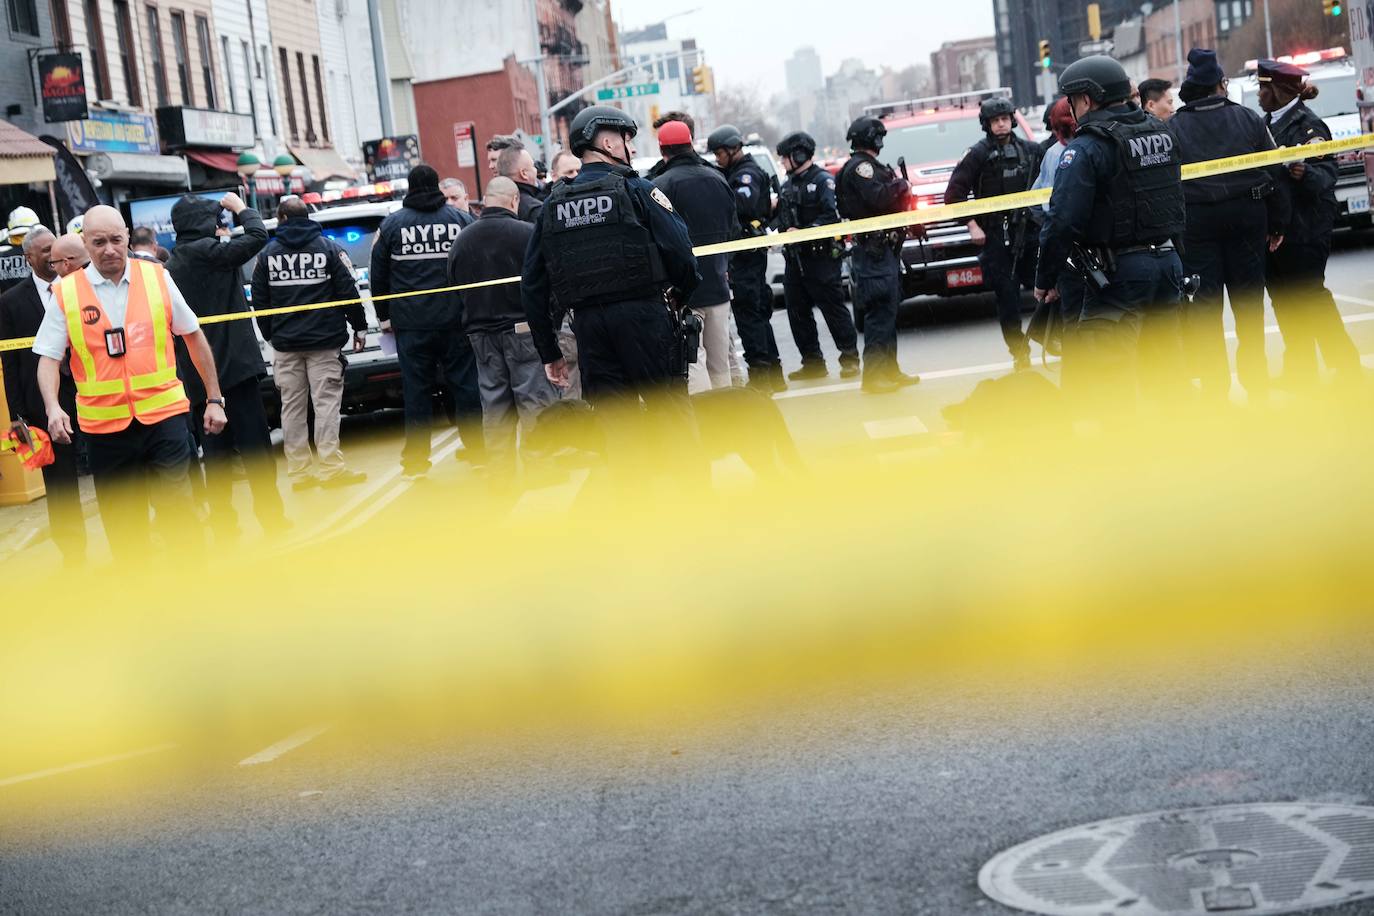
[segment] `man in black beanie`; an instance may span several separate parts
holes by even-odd
[[[1184,273],[1200,275],[1201,286],[1193,302],[1184,304],[1185,349],[1190,376],[1200,378],[1204,395],[1224,401],[1230,392],[1231,375],[1222,321],[1223,290],[1229,295],[1238,337],[1237,368],[1240,381],[1251,399],[1267,400],[1269,380],[1263,321],[1266,253],[1279,243],[1287,218],[1287,196],[1276,192],[1274,169],[1252,169],[1198,178],[1184,183],[1186,218]],[[1226,79],[1213,50],[1195,48],[1188,53],[1189,69],[1178,93],[1184,105],[1167,124],[1185,164],[1274,149],[1274,142],[1259,115],[1227,98]]]
[[[419,290],[432,290],[448,286],[447,261],[454,238],[472,218],[449,206],[439,186],[438,172],[424,163],[410,170],[403,206],[382,221],[371,256],[370,279],[374,308],[383,332],[394,334],[402,381],[406,434],[401,459],[404,476],[421,477],[430,469],[430,444],[432,413],[432,389],[436,380],[441,380],[453,404],[468,461],[479,464],[484,453],[480,400],[473,352],[461,326],[461,300],[457,292],[436,292],[378,301],[378,297]]]

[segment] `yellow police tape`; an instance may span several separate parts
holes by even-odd
[[[1049,200],[1051,189],[1046,188],[844,222],[789,231],[785,234],[746,238],[693,248],[697,257],[740,252],[786,244],[792,244],[960,219],[1043,204]],[[1374,146],[1374,133],[1358,136],[1188,164],[1183,167],[1183,180],[1187,180],[1331,155]],[[341,307],[365,302],[363,297],[210,316],[199,319],[202,325],[259,317],[267,317],[319,309]],[[373,302],[516,283],[522,278],[513,276],[480,282],[371,296]],[[0,341],[0,352],[31,347],[35,339],[30,337]]]

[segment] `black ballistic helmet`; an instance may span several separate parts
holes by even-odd
[[[990,130],[990,125],[993,119],[1002,116],[1014,116],[1015,109],[1010,100],[1004,97],[994,97],[982,100],[979,110],[979,119],[980,125],[985,132]]]
[[[740,147],[744,145],[743,137],[739,129],[733,125],[726,124],[718,128],[707,137],[707,151],[712,152],[721,149]]]
[[[637,124],[627,113],[609,106],[591,106],[578,113],[574,118],[569,129],[569,139],[570,151],[575,155],[580,156],[591,146],[597,132],[603,129],[616,130],[633,138],[637,133]]]
[[[1064,95],[1086,94],[1091,100],[1099,104],[1120,101],[1129,97],[1131,88],[1130,80],[1123,66],[1113,58],[1103,55],[1094,55],[1079,60],[1067,67],[1060,77],[1059,90]]]
[[[851,143],[851,148],[856,150],[862,148],[880,151],[887,131],[885,126],[881,120],[872,116],[860,116],[851,123],[845,138]]]
[[[816,141],[810,134],[803,131],[796,131],[785,136],[778,144],[776,149],[779,156],[791,159],[794,153],[799,151],[804,154],[803,159],[813,158],[816,148]]]

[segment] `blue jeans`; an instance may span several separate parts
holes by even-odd
[[[432,396],[436,385],[442,387],[451,401],[464,446],[472,453],[481,453],[485,447],[481,423],[481,406],[474,355],[466,336],[457,328],[449,329],[395,330],[398,362],[401,370],[405,420],[405,442],[401,456],[402,466],[408,473],[423,473],[430,468],[430,440],[433,417]]]

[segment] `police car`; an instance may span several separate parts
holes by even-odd
[[[365,349],[354,354],[350,347],[344,350],[346,361],[343,406],[344,413],[361,413],[389,407],[403,407],[399,365],[393,348],[383,349],[378,322],[370,299],[369,276],[371,251],[379,226],[386,216],[400,208],[400,201],[386,200],[339,205],[311,212],[310,218],[322,224],[324,236],[338,243],[351,261],[364,304],[368,327]],[[271,348],[259,335],[259,343],[268,366],[269,377],[261,385],[261,391],[272,425],[277,425],[280,413],[279,395],[270,375],[273,355]],[[251,278],[256,262],[256,258],[244,265],[242,275],[246,295],[251,299]],[[269,219],[265,222],[270,234],[275,233],[276,219]]]
[[[1278,61],[1296,64],[1309,72],[1308,81],[1320,89],[1318,96],[1304,103],[1323,120],[1336,140],[1361,134],[1357,92],[1357,71],[1344,47],[1279,57]],[[1335,190],[1338,207],[1336,225],[1352,228],[1365,228],[1371,225],[1370,203],[1362,151],[1354,150],[1338,155],[1338,178]],[[1257,60],[1247,61],[1246,76],[1230,81],[1227,93],[1231,99],[1263,114],[1258,102]]]
[[[915,210],[942,206],[948,179],[969,148],[985,136],[978,117],[981,101],[994,97],[1011,98],[1008,88],[993,89],[884,103],[866,107],[863,113],[879,117],[888,129],[879,159],[899,171],[899,159],[905,162]],[[947,296],[986,291],[978,258],[978,247],[973,243],[965,220],[926,223],[925,239],[907,239],[901,252],[903,297],[925,295]],[[1035,143],[1040,137],[1019,111],[1014,115],[1019,135]],[[1025,232],[1033,232],[1035,227],[1028,225]]]

